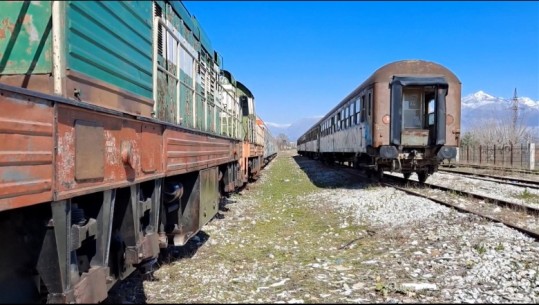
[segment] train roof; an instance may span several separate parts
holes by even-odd
[[[416,75],[438,77],[443,76],[448,83],[461,83],[455,74],[447,68],[437,63],[423,60],[402,60],[389,63],[379,68],[368,78],[349,94],[345,98],[329,111],[315,124],[308,129],[302,136],[309,132],[325,120],[336,110],[346,103],[352,98],[360,93],[365,88],[375,83],[388,82],[389,84],[394,76],[405,76],[412,77]]]
[[[437,63],[423,60],[402,60],[387,64],[375,71],[372,76],[367,79],[364,84],[388,81],[391,81],[392,76],[400,76],[398,75],[407,76],[420,75],[444,76],[449,83],[460,83],[460,81],[454,73],[447,68]]]
[[[234,78],[230,72],[226,70],[221,70],[222,75],[226,77],[233,86],[236,86],[236,82]]]
[[[247,96],[254,99],[254,97],[251,91],[243,84],[239,81],[236,81],[237,87],[239,89],[245,93],[247,94]]]
[[[437,63],[421,60],[402,60],[387,64],[378,69],[368,78],[338,104],[337,107],[344,103],[352,97],[356,95],[366,87],[374,83],[387,82],[391,82],[393,76],[409,76],[420,75],[425,76],[430,75],[434,77],[443,76],[448,83],[461,83],[460,81],[454,73],[445,67]]]
[[[185,6],[181,1],[169,1],[169,2],[174,10],[182,19],[188,28],[192,31],[195,38],[199,40],[203,48],[213,57],[215,51],[212,46],[208,36],[202,27],[199,23],[195,16],[190,13]]]

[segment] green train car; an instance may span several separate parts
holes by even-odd
[[[217,214],[222,196],[235,190],[257,176],[264,161],[264,144],[271,135],[262,128],[263,122],[257,117],[253,92],[222,68],[223,61],[196,18],[178,1],[2,1],[0,7],[0,131],[0,238],[5,248],[0,254],[0,302],[97,303],[106,299],[109,289],[137,269],[150,273],[159,254],[172,246],[182,246]]]
[[[30,1],[22,2],[10,1],[0,4],[5,17],[0,28],[0,71],[2,83],[82,101],[131,114],[155,118],[163,121],[218,134],[227,134],[222,127],[222,119],[232,115],[220,102],[221,98],[218,84],[222,61],[221,57],[215,50],[195,17],[190,15],[181,2],[147,1],[60,1],[53,5],[47,1]],[[154,20],[153,16],[160,17],[159,21]],[[58,13],[53,16],[53,8]],[[152,31],[159,26],[159,31]]]

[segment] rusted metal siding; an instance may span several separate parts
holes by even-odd
[[[4,75],[13,74],[17,74],[50,73],[52,68],[51,32],[52,28],[51,11],[51,5],[49,1],[1,1],[0,6],[1,17],[0,24],[0,74]]]
[[[171,128],[167,128],[164,133],[166,164],[167,175],[179,174],[214,166],[234,161],[236,152],[234,148],[233,142],[227,139],[213,137],[209,135],[183,131],[179,129]]]
[[[385,66],[377,70],[362,86],[370,85],[372,81],[375,81],[373,95],[373,120],[374,128],[372,131],[373,143],[373,147],[378,147],[382,145],[389,145],[389,125],[382,122],[383,117],[390,114],[390,94],[389,83],[394,75],[414,75],[419,76],[423,75],[430,76],[437,75],[442,76],[448,81],[448,93],[446,97],[446,141],[445,146],[457,146],[460,136],[461,96],[461,84],[457,77],[448,69],[440,65],[431,62],[415,61],[399,61]],[[448,114],[452,119],[451,121],[447,119]],[[360,90],[353,91],[357,94]]]
[[[388,82],[383,82],[375,83],[373,87],[373,103],[374,107],[373,112],[373,120],[375,128],[374,127],[373,133],[374,147],[378,147],[382,145],[389,145],[390,139],[389,135],[390,133],[389,124],[385,124],[381,121],[385,115],[390,115],[390,98],[389,79]]]
[[[461,82],[453,82],[449,84],[448,93],[446,97],[446,141],[445,146],[452,146],[457,147],[460,145],[461,129],[460,131],[461,121]]]
[[[163,176],[162,157],[162,129],[159,125],[123,118],[64,105],[58,105],[58,120],[56,140],[57,151],[56,160],[56,185],[57,199],[62,199],[93,192],[125,186],[134,183],[157,178]]]
[[[264,150],[264,149],[263,145],[253,144],[250,145],[250,150],[249,157],[252,157],[263,156]]]
[[[28,97],[1,90],[0,103],[2,111],[0,111],[0,143],[2,143],[0,150],[0,211],[11,209],[48,201],[52,200],[53,176],[53,133],[54,109],[49,102]]]
[[[247,141],[243,141],[242,144],[242,157],[240,161],[240,166],[242,178],[244,182],[247,182],[248,176],[248,160],[250,156],[250,146],[254,144],[251,144]]]
[[[138,95],[148,98],[152,98],[152,1],[69,1],[66,14],[67,18],[66,41],[66,56],[68,68],[113,85]]]

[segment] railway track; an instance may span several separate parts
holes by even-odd
[[[423,197],[443,205],[454,208],[462,212],[472,213],[495,222],[499,222],[539,240],[539,208],[516,203],[511,201],[494,198],[474,193],[428,183],[421,184],[416,181],[412,181],[404,182],[403,178],[385,174],[384,177],[388,177],[395,182],[382,182],[383,185],[398,189],[412,195]],[[432,190],[440,190],[446,193],[458,195],[461,198],[447,198],[451,196],[442,196],[438,193],[432,192]],[[467,199],[474,198],[466,203],[461,201],[462,197]],[[410,189],[410,184],[416,188]]]
[[[470,168],[482,170],[492,170],[509,172],[526,174],[535,175],[539,175],[539,170],[534,170],[518,169],[505,167],[493,166],[476,165],[470,164],[442,164],[441,163],[440,168],[444,167],[445,168]]]
[[[484,174],[455,170],[443,169],[439,169],[440,173],[441,172],[456,174],[464,176],[469,176],[474,179],[476,179],[500,183],[522,187],[527,187],[533,189],[539,189],[539,181],[535,180],[526,179],[513,177],[507,177],[496,175]]]
[[[529,236],[539,240],[539,207],[535,207],[497,198],[493,198],[479,194],[428,183],[420,183],[414,180],[405,180],[404,178],[384,173],[384,179],[379,181],[353,169],[344,165],[338,165],[347,173],[353,176],[362,178],[374,183],[379,183],[382,185],[400,190],[408,194],[425,198],[442,205],[453,208],[461,212],[470,213],[474,214],[494,222],[502,223],[512,228]]]

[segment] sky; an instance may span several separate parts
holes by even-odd
[[[256,112],[264,121],[279,124],[290,124],[302,118],[323,116],[379,68],[390,62],[407,59],[420,59],[439,63],[455,73],[462,83],[462,97],[480,90],[498,97],[511,98],[516,87],[518,96],[539,100],[539,2],[489,1],[470,2],[454,1],[417,1],[413,2],[397,1],[185,1],[184,5],[197,19],[210,40],[213,48],[223,57],[223,69],[230,71],[235,78],[247,86],[255,96]]]

